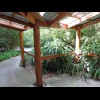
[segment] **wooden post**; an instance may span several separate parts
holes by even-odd
[[[75,52],[75,56],[74,63],[78,63],[80,50],[80,40],[81,32],[81,28],[79,27],[77,27],[76,36],[76,41]]]
[[[40,42],[40,35],[39,26],[37,22],[36,20],[36,22],[33,28],[34,28],[34,43],[35,57],[35,65],[36,79],[36,83],[37,87],[43,87],[42,74],[42,68],[41,59],[41,55]]]
[[[80,50],[80,40],[81,32],[81,28],[79,27],[77,28],[76,37],[76,44],[75,53],[78,54],[79,54]]]
[[[23,67],[25,67],[25,63],[24,50],[24,45],[23,36],[23,32],[21,31],[19,31],[20,44],[21,54],[22,66]]]

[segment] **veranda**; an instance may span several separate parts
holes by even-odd
[[[37,12],[0,12],[0,26],[2,26],[13,29],[18,30],[19,32],[20,45],[21,51],[21,56],[23,67],[25,67],[25,60],[24,53],[25,53],[35,58],[35,65],[36,79],[36,83],[37,87],[43,87],[42,74],[42,63],[41,65],[42,60],[58,58],[59,57],[65,56],[67,54],[59,55],[41,56],[40,43],[40,32],[39,27],[50,27],[54,28],[75,29],[76,31],[76,44],[75,51],[74,53],[78,56],[80,52],[80,43],[81,33],[81,29],[90,25],[95,24],[99,22],[100,22],[100,12],[39,12],[41,13]],[[34,35],[34,46],[35,54],[31,54],[25,51],[24,50],[23,33],[23,31],[30,29],[31,28],[33,28],[34,32],[33,37]],[[78,58],[76,58],[75,60],[77,63]]]

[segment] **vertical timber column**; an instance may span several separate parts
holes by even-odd
[[[23,31],[19,31],[20,44],[21,54],[22,66],[23,67],[25,67],[25,63],[24,50],[24,44],[23,35]]]
[[[75,47],[75,53],[78,55],[80,51],[80,42],[81,32],[81,28],[79,27],[77,27],[76,38],[76,47],[75,45],[76,49]]]
[[[39,26],[37,22],[36,20],[36,22],[33,28],[34,28],[34,43],[35,57],[35,65],[36,79],[36,83],[37,87],[43,87],[42,74],[42,69],[41,56],[40,42],[40,35]]]

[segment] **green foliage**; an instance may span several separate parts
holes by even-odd
[[[31,29],[24,32],[24,46],[28,48],[31,47],[33,47],[34,42],[33,39],[33,29]]]
[[[41,35],[41,46],[42,56],[57,54],[64,54],[74,50],[74,47],[75,43],[74,43],[76,35],[74,30],[69,30],[53,29],[45,29],[47,30],[41,29],[42,30]],[[68,53],[66,57],[62,57],[49,60],[45,60],[42,62],[43,70],[44,72],[48,71],[46,72],[50,71],[48,72],[54,72],[58,74],[65,73],[65,72],[71,74],[69,75],[73,76],[82,71],[83,67],[83,65],[79,63],[78,64],[74,64],[73,60],[74,58],[75,57],[69,54]]]
[[[100,33],[98,29],[100,29],[100,25],[99,24],[93,25],[86,28],[82,29],[82,40],[81,41],[83,42],[81,44],[82,46],[81,46],[81,51],[85,52],[85,53],[88,53],[91,52],[95,54],[100,54]],[[98,25],[99,25],[99,26]],[[98,27],[97,27],[98,26]]]
[[[67,39],[66,43],[73,48],[73,52],[74,51],[76,39],[76,31],[71,29],[67,29],[69,30],[66,30],[66,39]]]
[[[19,42],[19,39],[18,32],[14,30],[1,27],[0,28],[0,50],[1,52],[6,51],[12,49],[13,49],[18,46]]]
[[[93,77],[95,79],[100,79],[100,24],[96,24],[91,26],[90,26],[86,28],[82,29],[81,40],[81,51],[83,54],[84,55],[80,55],[80,58],[77,64],[74,63],[74,57],[76,56],[70,55],[66,55],[66,57],[62,57],[49,60],[46,60],[42,61],[43,72],[45,73],[48,72],[54,72],[58,74],[65,73],[69,73],[69,75],[73,76],[77,74],[81,74],[82,76],[85,80],[89,77]],[[75,30],[65,30],[61,29],[45,28],[40,28],[41,42],[41,56],[44,56],[56,54],[63,54],[67,53],[71,51],[74,51],[75,45],[76,34]],[[87,54],[89,53],[93,53],[98,55],[99,56],[92,57],[88,57]]]
[[[64,54],[68,52],[73,50],[73,48],[69,45],[68,45],[66,41],[67,41],[66,34],[66,30],[56,29],[49,28],[51,29],[45,29],[41,28],[41,48],[42,56],[44,56],[56,54]],[[64,72],[65,72],[66,66],[66,61],[67,63],[66,57],[59,57],[61,58],[57,58],[49,60],[45,60],[42,62],[43,70],[43,71],[47,72],[45,71],[52,72],[57,72],[55,73],[60,74]]]
[[[87,60],[86,59],[86,64],[89,69],[88,74],[89,72],[90,77],[94,78],[95,79],[100,79],[100,56],[90,57],[85,56],[85,57]]]
[[[20,52],[15,50],[11,50],[6,52],[0,53],[0,61],[2,61],[10,58],[13,57],[20,55]]]
[[[24,61],[25,65],[23,66],[33,66],[34,64],[34,58],[33,57],[28,55],[29,54],[24,54],[25,58],[25,63]],[[23,67],[22,62],[22,61],[21,59],[19,64],[22,68]],[[34,50],[28,52],[31,54],[34,54]]]
[[[81,50],[84,54],[84,59],[86,59],[86,63],[85,61],[87,68],[89,68],[88,75],[89,73],[89,76],[95,79],[100,79],[100,25],[98,24],[94,24],[96,25],[93,25],[83,29],[82,32],[82,43]],[[89,57],[86,55],[89,53],[95,54],[98,56]]]

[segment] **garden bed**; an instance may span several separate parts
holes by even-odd
[[[7,59],[11,59],[9,58],[14,57],[20,55],[20,52],[16,50],[11,50],[9,51],[5,51],[7,52],[0,53],[0,61],[6,60]]]

